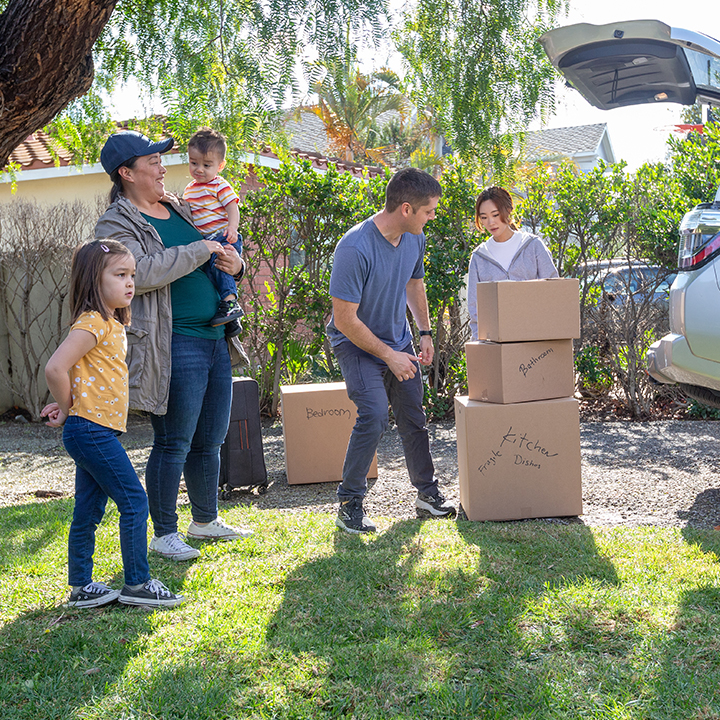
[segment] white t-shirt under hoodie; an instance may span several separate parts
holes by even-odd
[[[523,237],[520,232],[515,231],[511,237],[506,241],[502,242],[498,242],[492,237],[487,240],[487,248],[493,259],[501,265],[504,270],[508,270],[511,262],[518,250],[522,242]]]

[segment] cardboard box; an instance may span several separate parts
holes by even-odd
[[[572,340],[544,340],[535,342],[497,343],[488,341],[470,342],[465,345],[467,364],[468,395],[471,400],[505,404],[573,396],[575,390]]]
[[[280,386],[286,471],[289,484],[340,482],[343,464],[349,438],[356,419],[356,407],[347,394],[345,382]],[[378,475],[376,455],[367,476],[375,479]]]
[[[580,338],[579,283],[577,279],[558,278],[542,280],[485,282],[477,283],[478,338],[499,342],[516,342],[542,340]]]
[[[497,521],[541,517],[574,516],[582,514],[581,464],[578,402],[572,398],[503,405],[473,401],[465,397],[455,397],[460,499],[468,519],[478,521]]]

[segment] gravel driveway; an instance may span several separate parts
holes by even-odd
[[[583,494],[585,513],[580,520],[589,525],[637,525],[711,527],[720,523],[720,422],[672,420],[642,423],[624,422],[583,422],[581,426]],[[73,486],[73,466],[62,446],[60,432],[41,425],[11,422],[0,424],[0,506],[71,494]],[[265,495],[234,493],[231,502],[252,503],[257,507],[336,513],[335,484],[328,483],[290,487],[285,480],[282,429],[278,424],[264,428],[264,443],[271,488]],[[378,451],[380,478],[372,483],[365,506],[369,515],[396,518],[414,517],[414,493],[408,481],[398,435],[394,429],[385,434]],[[448,497],[458,502],[457,465],[454,423],[443,422],[430,424],[431,446],[441,487]],[[142,479],[152,436],[149,421],[133,416],[123,442]]]

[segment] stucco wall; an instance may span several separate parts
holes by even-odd
[[[98,164],[84,168],[68,167],[24,171],[18,174],[15,194],[12,193],[12,185],[8,179],[0,183],[0,203],[10,202],[14,199],[32,200],[42,204],[55,204],[65,201],[79,200],[94,206],[109,194],[111,187],[110,179]],[[178,156],[172,156],[163,159],[168,171],[165,177],[166,190],[177,193],[182,191],[190,179],[186,163]]]

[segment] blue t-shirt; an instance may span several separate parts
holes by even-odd
[[[371,217],[349,230],[338,244],[335,251],[330,283],[330,295],[338,299],[358,304],[357,317],[383,342],[395,350],[403,350],[411,341],[411,334],[406,315],[406,285],[410,279],[419,279],[424,277],[423,259],[425,250],[425,234],[403,233],[398,246],[393,246],[381,233]],[[334,317],[326,326],[332,347],[350,341],[334,326]]]

